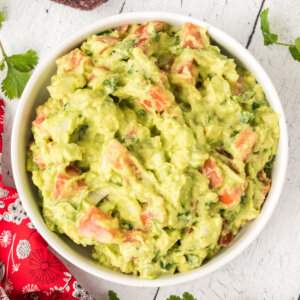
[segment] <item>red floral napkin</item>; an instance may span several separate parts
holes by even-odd
[[[41,237],[28,217],[16,190],[15,189],[3,186],[1,172],[0,168],[0,299],[8,300],[11,299],[48,299],[80,299],[91,300],[93,299],[81,286],[63,264],[47,247],[46,241]],[[0,158],[2,154],[2,136],[4,129],[4,102],[0,99]]]

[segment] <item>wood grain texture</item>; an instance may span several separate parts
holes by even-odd
[[[300,0],[250,0],[246,1],[236,0],[143,0],[111,0],[91,12],[84,12],[65,7],[46,0],[0,0],[0,8],[8,19],[0,33],[0,38],[9,53],[21,52],[31,48],[37,50],[41,60],[62,40],[83,26],[106,16],[133,11],[151,10],[175,12],[199,18],[227,32],[245,46],[249,43],[249,51],[256,57],[270,76],[279,93],[288,122],[290,153],[290,158],[286,183],[280,202],[271,220],[262,233],[248,249],[232,262],[223,268],[206,277],[181,285],[157,289],[153,288],[134,288],[119,285],[95,278],[62,259],[70,270],[96,299],[106,299],[108,289],[114,289],[122,300],[140,299],[145,300],[164,300],[171,294],[181,294],[185,291],[189,291],[198,299],[237,299],[249,300],[272,299],[297,299],[300,292],[300,238],[299,234],[300,220],[300,203],[299,199],[300,183],[300,161],[298,151],[300,147],[299,127],[300,99],[300,64],[292,60],[288,51],[285,47],[276,46],[264,47],[259,22],[254,26],[260,8],[270,8],[271,29],[284,41],[291,41],[300,34]],[[13,185],[9,157],[11,126],[18,101],[6,101],[6,125],[4,137],[3,172],[6,184]],[[251,33],[253,38],[249,42]]]

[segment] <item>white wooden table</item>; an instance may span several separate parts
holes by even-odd
[[[280,95],[287,118],[290,142],[290,156],[287,179],[279,204],[271,220],[262,233],[248,249],[228,265],[208,276],[185,284],[162,288],[136,288],[118,285],[93,277],[62,259],[70,270],[92,295],[97,299],[107,299],[107,293],[110,288],[116,291],[121,299],[164,300],[171,294],[181,294],[187,290],[198,299],[297,299],[300,292],[300,199],[300,160],[297,152],[300,148],[300,135],[298,134],[300,126],[300,63],[292,60],[286,48],[277,46],[265,47],[259,27],[258,15],[262,8],[270,7],[270,17],[273,31],[279,33],[281,40],[290,41],[300,35],[300,0],[147,0],[111,0],[91,12],[83,12],[56,4],[47,0],[0,0],[0,9],[8,20],[0,31],[0,38],[8,54],[23,52],[28,49],[36,49],[41,60],[61,41],[80,28],[101,18],[120,13],[151,10],[174,12],[192,16],[204,20],[228,33],[248,48],[270,75]],[[18,100],[10,101],[6,100],[6,109],[4,143],[4,151],[2,166],[5,184],[14,186],[10,162],[10,141],[11,129]]]

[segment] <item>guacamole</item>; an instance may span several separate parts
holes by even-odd
[[[39,191],[43,217],[51,230],[68,236],[77,244],[94,246],[92,256],[102,265],[115,270],[149,279],[168,274],[187,271],[198,267],[230,242],[243,226],[258,216],[271,185],[271,169],[277,150],[279,135],[279,118],[267,101],[262,88],[248,71],[236,66],[235,62],[221,53],[219,48],[211,43],[206,29],[189,23],[177,28],[161,22],[152,22],[141,24],[125,25],[89,37],[81,46],[57,60],[57,74],[53,76],[49,87],[50,99],[37,108],[37,115],[32,126],[33,139],[29,146],[27,168],[32,174],[32,178]]]

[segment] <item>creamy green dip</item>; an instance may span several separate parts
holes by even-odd
[[[40,194],[43,217],[51,230],[69,236],[75,243],[94,246],[93,257],[108,268],[150,279],[166,274],[185,271],[199,267],[204,261],[214,256],[222,247],[226,246],[244,225],[258,216],[271,184],[270,173],[277,149],[279,134],[278,116],[269,105],[261,87],[249,72],[236,66],[234,60],[223,55],[217,46],[211,45],[207,30],[188,23],[179,28],[158,22],[141,24],[126,25],[91,36],[81,46],[57,60],[57,72],[48,88],[50,97],[46,103],[37,108],[37,116],[32,126],[33,140],[29,147],[27,167]]]

